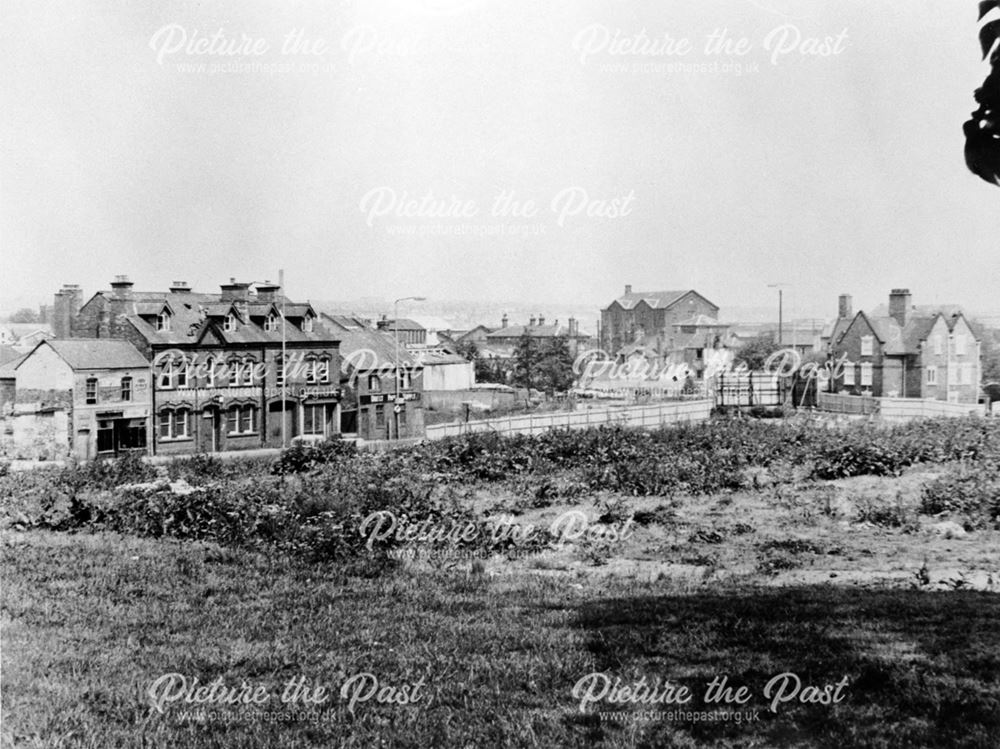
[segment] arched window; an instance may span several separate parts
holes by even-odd
[[[382,389],[381,386],[381,381],[379,375],[371,374],[368,379],[368,386],[369,392],[376,393],[380,393]]]
[[[236,323],[237,323],[235,315],[232,312],[226,315],[223,326],[223,330],[226,332],[234,332],[237,326]]]
[[[306,332],[313,332],[313,317],[311,314],[307,314],[303,320],[303,324],[302,329]]]
[[[165,409],[159,412],[158,419],[158,435],[161,440],[189,439],[190,435],[190,410],[185,408],[175,410]]]
[[[318,382],[324,384],[330,384],[330,358],[326,356],[320,358],[318,362],[317,377]]]
[[[278,318],[274,313],[270,313],[267,317],[265,321],[264,327],[265,331],[272,332],[276,331],[278,328]]]
[[[211,356],[206,359],[206,387],[215,387],[215,359]]]
[[[157,317],[156,326],[156,331],[170,331],[170,314],[167,310],[163,310]]]
[[[282,355],[279,354],[275,356],[275,382],[277,386],[282,386],[285,382],[285,361]]]

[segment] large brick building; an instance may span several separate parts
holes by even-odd
[[[296,303],[285,298],[279,285],[240,283],[233,279],[217,293],[196,293],[183,283],[175,282],[168,291],[135,291],[127,277],[118,276],[107,291],[99,291],[82,305],[80,288],[66,285],[55,297],[53,324],[57,336],[128,340],[150,362],[151,451],[155,454],[221,451],[280,446],[296,437],[321,438],[340,432],[340,357],[337,339],[318,321],[318,315],[309,303]]]
[[[627,357],[636,351],[657,357],[661,363],[686,363],[697,371],[707,349],[719,347],[725,342],[727,326],[718,323],[719,307],[694,290],[633,292],[631,285],[625,285],[625,293],[601,311],[600,347],[611,355]]]
[[[841,295],[838,319],[831,330],[828,352],[835,361],[844,360],[831,386],[836,392],[933,399],[961,403],[977,403],[981,380],[980,342],[958,306],[912,306],[909,289],[895,289],[890,293],[888,308],[852,314],[850,296]]]

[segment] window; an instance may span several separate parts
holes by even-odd
[[[313,317],[307,314],[303,320],[303,324],[302,329],[306,332],[313,332]]]
[[[229,387],[235,387],[239,386],[240,376],[240,362],[236,360],[231,360],[228,364],[228,383]]]
[[[124,376],[121,380],[121,401],[132,401],[132,378],[128,376]]]
[[[398,429],[401,430],[405,428],[407,423],[407,411],[405,406],[400,406],[400,410],[397,416]]]
[[[320,383],[326,384],[330,382],[330,359],[325,357],[320,359],[318,363],[317,378]]]
[[[926,384],[931,385],[935,385],[937,382],[937,368],[934,366],[928,366],[926,369]]]
[[[242,372],[242,381],[244,385],[253,385],[254,379],[254,373],[256,362],[251,359],[243,360],[242,366],[240,368]]]
[[[954,340],[954,354],[957,356],[965,356],[967,353],[967,338],[965,334],[956,334]]]
[[[304,405],[303,420],[303,433],[307,435],[325,435],[326,431],[325,414],[326,407],[323,405],[314,404]]]
[[[97,404],[97,384],[98,382],[96,378],[91,377],[86,380],[86,386],[85,395],[87,404]]]
[[[173,362],[166,362],[160,371],[159,378],[159,387],[162,389],[169,389],[173,387]]]
[[[306,380],[307,384],[312,385],[316,384],[318,375],[318,362],[315,358],[307,360],[306,365]]]
[[[100,453],[107,453],[114,452],[115,448],[114,439],[114,424],[113,420],[107,419],[98,421],[97,436],[97,451]]]
[[[934,355],[942,355],[942,336],[936,335],[932,340],[933,350]]]
[[[267,316],[264,326],[265,331],[270,332],[275,332],[278,328],[277,317],[273,312]]]
[[[276,385],[280,386],[284,385],[285,379],[285,371],[284,358],[280,355],[275,356],[275,377]]]
[[[171,437],[172,429],[172,419],[173,415],[171,411],[161,411],[158,420],[158,433],[160,438],[164,439],[168,439]]]
[[[176,371],[176,388],[188,388],[188,363],[185,361],[181,361]]]
[[[861,356],[871,356],[873,353],[873,336],[869,335],[861,336]]]
[[[378,375],[369,375],[368,386],[369,392],[378,393],[382,391],[381,385],[381,381]]]
[[[206,361],[206,387],[215,387],[215,360],[210,356]]]
[[[376,428],[385,428],[385,414],[384,405],[379,404],[375,406],[375,424]]]
[[[232,312],[226,315],[224,322],[223,329],[226,332],[234,332],[236,329],[236,317]]]
[[[968,364],[962,363],[957,366],[957,384],[962,385],[969,384],[969,373]]]
[[[189,422],[187,410],[179,409],[174,412],[174,432],[173,437],[179,439],[188,437],[188,426]]]
[[[187,409],[169,410],[160,411],[158,418],[158,432],[160,439],[165,440],[180,439],[189,438],[189,416],[190,412]]]
[[[157,315],[156,326],[156,331],[170,331],[170,314],[165,310]]]
[[[237,405],[230,408],[227,413],[227,430],[229,434],[250,434],[257,432],[257,408],[251,405],[245,405],[241,406]]]
[[[860,366],[860,385],[870,387],[872,384],[872,372],[873,368],[871,362],[863,362]]]
[[[855,373],[854,364],[849,361],[844,361],[844,379],[843,384],[846,386],[854,386],[855,382]]]
[[[399,388],[402,390],[408,390],[412,388],[411,373],[405,366],[398,370],[399,382]]]

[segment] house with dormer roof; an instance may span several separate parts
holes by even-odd
[[[284,296],[279,285],[267,282],[252,284],[231,279],[216,293],[198,293],[182,282],[176,282],[166,291],[136,291],[127,277],[118,276],[107,291],[99,291],[82,305],[80,287],[69,285],[56,294],[53,315],[57,335],[64,337],[126,340],[150,361],[152,428],[151,451],[155,454],[206,452],[283,446],[297,439],[322,439],[340,432],[339,341],[319,320],[318,314],[308,302],[293,302]]]

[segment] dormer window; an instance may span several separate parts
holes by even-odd
[[[307,314],[303,320],[302,328],[304,332],[313,332],[313,317]]]
[[[232,332],[236,331],[236,316],[232,313],[228,313],[224,319],[223,330],[226,332]]]
[[[278,317],[274,313],[270,313],[267,317],[264,324],[264,330],[268,332],[275,332],[278,328]]]
[[[156,330],[165,332],[170,330],[170,313],[164,309],[156,318]]]

